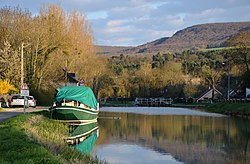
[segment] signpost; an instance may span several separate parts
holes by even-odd
[[[26,97],[29,96],[29,89],[27,84],[25,82],[21,87],[21,91],[20,89],[21,93],[20,92],[21,96],[24,96],[24,115],[26,112],[26,103],[25,105],[26,101]]]

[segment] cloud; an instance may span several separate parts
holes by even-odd
[[[90,19],[92,20],[97,19],[106,19],[108,16],[107,11],[97,11],[93,12],[89,12],[87,15],[89,20]]]
[[[38,0],[34,1],[8,0],[1,0],[0,6],[18,6],[28,9],[33,13],[37,13],[42,4],[49,4],[47,3],[60,4],[67,11],[75,10],[86,14],[89,20],[89,22],[92,26],[95,39],[98,44],[107,45],[131,45],[136,46],[159,38],[173,35],[173,33],[186,27],[198,24],[215,22],[250,21],[250,0],[212,0],[208,1],[194,0],[117,0],[113,1],[107,0],[65,0],[61,1],[57,0]]]
[[[187,19],[184,21],[191,21],[195,20],[198,21],[198,20],[203,22],[204,20],[209,22],[213,21],[217,21],[215,20],[222,17],[224,17],[222,16],[226,14],[226,11],[223,9],[209,9],[196,13],[191,13],[186,15],[185,19]]]
[[[112,21],[108,21],[107,24],[108,27],[120,26],[126,23],[127,22],[129,21],[123,20],[110,20]]]
[[[231,4],[226,4],[223,9],[223,3],[219,2],[213,4],[217,5],[211,5],[211,3],[205,3],[203,6],[199,0],[193,1],[198,4],[197,6],[192,4],[190,0],[184,1],[176,1],[167,1],[157,2],[159,5],[150,4],[148,0],[146,4],[145,4],[129,8],[125,6],[120,7],[116,7],[110,10],[107,25],[113,25],[111,26],[105,26],[106,29],[100,35],[104,37],[109,37],[107,33],[111,34],[113,37],[109,39],[117,38],[112,45],[139,45],[162,37],[171,36],[177,31],[192,25],[205,23],[216,22],[227,22],[227,20],[233,20],[229,18],[235,13],[239,12],[243,7],[239,5],[235,5],[233,8]],[[249,18],[246,13],[248,13],[245,8],[241,13],[242,16]],[[240,19],[234,17],[234,22]],[[235,6],[240,6],[237,10]],[[118,39],[122,37],[127,39]],[[110,39],[108,43],[111,43]]]
[[[176,161],[176,159],[168,153],[161,153],[146,147],[142,147],[137,145],[131,145],[122,143],[118,143],[116,144],[107,144],[100,146],[102,147],[98,146],[95,148],[95,154],[100,157],[105,156],[105,160],[109,161],[111,163],[121,163],[122,160],[123,162],[124,163],[171,163],[175,164],[181,162]],[[136,153],[133,152],[138,152]]]

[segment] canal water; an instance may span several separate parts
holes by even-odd
[[[156,107],[104,107],[100,109],[100,118],[98,121],[98,136],[89,155],[95,156],[112,164],[117,164],[162,163],[221,163],[250,163],[250,120],[239,119],[217,114],[213,114],[182,108]]]

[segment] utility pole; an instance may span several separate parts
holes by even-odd
[[[227,98],[229,102],[230,99],[230,63],[228,61],[228,93]]]
[[[24,42],[22,42],[21,45],[21,86],[23,86],[24,82],[24,48],[28,47],[29,46],[31,45],[29,44],[24,45]]]
[[[65,74],[65,86],[67,86],[68,82],[68,61],[66,60]]]
[[[24,44],[22,41],[21,46],[21,86],[23,86],[24,76],[24,74],[23,61],[24,63],[23,58],[23,54]]]

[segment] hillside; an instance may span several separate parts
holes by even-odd
[[[165,52],[182,52],[183,50],[194,49],[199,49],[217,47],[223,46],[226,41],[240,32],[250,28],[250,22],[234,22],[232,23],[211,23],[191,26],[177,32],[171,37],[164,37],[159,39],[139,46],[133,47],[117,47],[105,46],[105,51],[99,53],[102,54],[108,54],[112,55],[119,54],[135,54]]]
[[[125,49],[131,49],[134,47],[124,46],[97,46],[97,54],[100,54],[113,55],[119,52],[120,52]]]
[[[226,46],[236,46],[243,45],[250,46],[250,27],[248,28],[244,28],[246,29],[242,30],[234,36],[227,40],[224,44]]]

